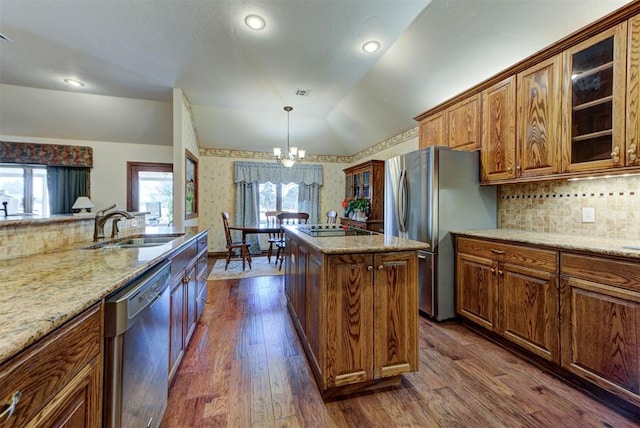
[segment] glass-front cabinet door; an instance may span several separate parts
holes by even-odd
[[[563,168],[565,172],[577,172],[613,168],[625,165],[625,114],[626,92],[625,88],[627,23],[623,23],[565,51],[564,65],[565,111],[564,120],[569,122],[563,128]]]

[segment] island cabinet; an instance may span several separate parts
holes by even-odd
[[[396,251],[372,253],[361,253],[326,254],[294,236],[287,235],[285,290],[289,309],[321,393],[325,398],[337,395],[398,383],[401,374],[418,369],[417,298],[417,251]]]
[[[563,253],[561,257],[562,274],[561,285],[561,326],[562,366],[571,372],[632,403],[640,410],[640,267],[639,263],[600,257],[569,253]]]
[[[457,237],[456,272],[456,309],[458,314],[526,349],[547,360],[558,363],[560,361],[558,263],[558,252],[550,250],[519,245],[512,245],[501,242]]]
[[[205,232],[169,256],[171,262],[170,299],[169,356],[169,378],[171,382],[175,375],[196,327],[199,316],[201,313],[206,298],[206,259],[202,260],[207,251],[207,233]]]
[[[12,358],[0,365],[0,427],[61,427],[97,427],[101,425],[102,417],[103,331],[103,312],[101,304],[96,304]],[[12,404],[14,412],[10,411]]]

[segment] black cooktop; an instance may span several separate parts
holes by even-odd
[[[334,224],[316,224],[314,225],[302,225],[298,226],[298,230],[311,236],[316,237],[350,236],[371,235],[377,234],[374,232],[351,227]]]

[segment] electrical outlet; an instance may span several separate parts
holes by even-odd
[[[582,210],[582,222],[585,223],[595,223],[595,208],[591,207],[584,207]]]

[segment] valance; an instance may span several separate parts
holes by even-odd
[[[245,162],[239,161],[234,163],[234,183],[244,182],[249,183],[257,182],[262,183],[266,182],[277,183],[291,183],[311,185],[312,184],[322,185],[323,176],[322,173],[322,165],[305,165],[296,164],[292,167],[288,169],[275,162]]]
[[[39,164],[50,166],[83,167],[87,167],[91,168],[93,165],[93,151],[92,147],[64,145],[28,143],[8,142],[0,142],[0,163]]]

